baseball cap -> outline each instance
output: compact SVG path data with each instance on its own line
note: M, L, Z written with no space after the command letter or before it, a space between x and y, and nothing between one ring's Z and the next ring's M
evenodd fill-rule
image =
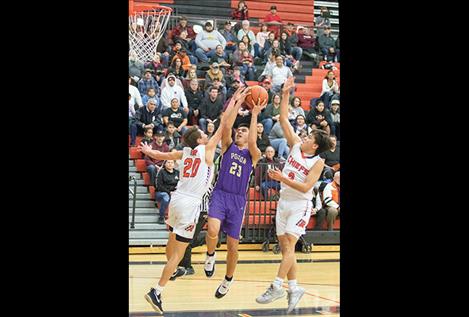
M277 7L274 5L273 4L270 8L270 10L274 10L273 9L277 10Z
M340 100L335 99L331 101L331 105L338 104L336 105L340 105Z

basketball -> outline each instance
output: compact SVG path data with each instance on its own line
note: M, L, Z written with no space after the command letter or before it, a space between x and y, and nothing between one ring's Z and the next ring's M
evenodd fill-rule
M245 104L246 104L248 110L250 110L258 103L259 97L260 99L260 103L261 105L267 101L268 99L268 93L264 87L257 85L253 86L251 86L250 95L247 96L245 100Z

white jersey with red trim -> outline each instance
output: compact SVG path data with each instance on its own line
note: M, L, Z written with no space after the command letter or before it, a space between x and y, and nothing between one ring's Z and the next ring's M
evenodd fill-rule
M293 146L283 169L282 174L292 180L297 182L304 183L307 175L309 174L309 171L320 158L319 155L313 156L308 156L302 152L300 148L303 143L298 143ZM312 200L314 195L313 194L313 188L305 193L303 193L287 185L282 182L281 187L280 195L282 199L289 200Z
M214 165L210 166L207 165L205 157L205 145L199 145L193 149L189 147L183 147L183 156L181 160L182 165L180 169L180 179L176 188L176 192L196 198L202 199L203 196L208 190L211 185L214 173Z

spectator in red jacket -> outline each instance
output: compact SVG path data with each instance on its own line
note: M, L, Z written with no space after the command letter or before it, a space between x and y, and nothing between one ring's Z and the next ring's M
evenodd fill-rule
M186 31L187 33L187 38L189 38L193 40L195 40L196 34L193 29L192 26L188 26L188 22L186 17L182 16L179 20L179 24L172 30L172 35L173 41L175 41L179 38L182 31Z
M282 19L277 14L277 7L273 4L270 9L270 13L266 15L263 22L269 25L268 29L269 31L274 33L276 38L278 38L280 34L280 26L282 23Z
M238 5L237 9L233 9L232 13L231 15L233 20L235 20L240 21L235 24L234 29L235 34L239 33L238 32L242 27L241 21L246 20L250 19L249 18L248 8L244 0L238 1Z
M300 27L297 34L298 40L297 45L303 49L303 53L313 59L315 59L317 55L316 56L315 49L315 39L314 35L313 30L312 28L308 28Z
M157 160L145 155L144 159L145 159L146 166L150 177L150 185L155 186L155 182L157 173L160 169L164 161L165 160ZM164 142L165 135L162 131L158 131L155 136L153 143L151 144L152 150L157 150L161 152L169 152L169 148L168 144Z

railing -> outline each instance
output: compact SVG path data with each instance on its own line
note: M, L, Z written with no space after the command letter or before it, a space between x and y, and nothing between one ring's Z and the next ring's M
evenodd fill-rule
M129 192L132 196L133 197L132 210L132 217L131 224L130 228L133 229L135 228L135 212L136 204L137 186L137 181L135 177L133 176L129 176L129 182L132 181L133 181L133 189L129 187Z

